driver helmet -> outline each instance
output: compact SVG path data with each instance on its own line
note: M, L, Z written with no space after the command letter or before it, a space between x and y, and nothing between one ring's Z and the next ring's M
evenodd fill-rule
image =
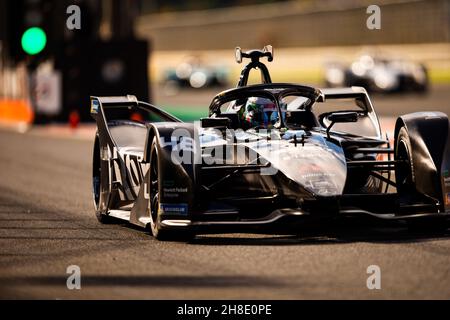
M272 100L266 98L256 97L249 97L244 109L243 116L243 120L251 127L259 127L270 128L277 122L278 118L278 111L275 104Z

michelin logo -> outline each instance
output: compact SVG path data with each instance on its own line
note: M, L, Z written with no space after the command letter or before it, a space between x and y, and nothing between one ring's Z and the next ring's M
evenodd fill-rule
M160 208L163 213L166 214L170 214L187 215L188 213L188 205L186 204L160 204Z

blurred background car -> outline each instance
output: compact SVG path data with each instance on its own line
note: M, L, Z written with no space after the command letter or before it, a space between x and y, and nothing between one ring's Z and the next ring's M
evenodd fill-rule
M228 78L229 72L226 66L214 65L207 64L199 55L192 55L184 57L183 61L174 68L166 69L163 78L164 89L166 94L176 94L180 88L188 88L199 89L211 87L225 87L228 83Z
M392 58L376 54L367 54L360 55L350 66L344 66L338 62L328 64L325 73L325 85L328 87L337 87L360 86L365 87L368 91L388 93L389 92L404 92L406 91L427 92L429 83L427 68L421 63L416 63L402 59Z

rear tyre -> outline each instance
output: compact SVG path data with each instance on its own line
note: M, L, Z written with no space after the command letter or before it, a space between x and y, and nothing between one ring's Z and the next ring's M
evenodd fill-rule
M154 238L164 241L187 241L195 236L188 230L171 230L163 228L161 224L161 219L159 207L160 202L161 186L158 149L157 140L155 136L152 143L150 157L149 192L150 198L149 202L150 222L150 231Z

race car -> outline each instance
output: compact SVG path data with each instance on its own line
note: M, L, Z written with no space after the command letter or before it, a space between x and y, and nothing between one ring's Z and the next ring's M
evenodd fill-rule
M227 67L216 65L209 65L203 62L199 56L192 55L184 58L184 60L175 68L165 70L163 77L163 87L166 94L174 93L178 92L178 89L183 88L201 89L215 87L222 87L226 86L229 73Z
M427 69L423 64L415 63L401 59L395 59L373 54L363 54L348 67L346 67L338 63L329 63L326 68L325 75L325 86L333 87L362 86L370 92L386 93L399 92L426 92L429 86L429 82Z
M439 112L418 112L398 117L395 127L395 145L391 147L388 139L383 137L378 119L366 90L359 87L336 89L319 89L297 84L273 83L266 65L260 61L263 57L273 60L273 49L267 45L263 50L236 51L236 61L251 60L243 69L237 87L220 93L214 97L209 107L209 116L193 123L183 122L160 108L138 100L135 96L91 97L91 113L98 127L93 150L93 195L96 214L100 222L111 222L112 216L149 229L154 237L161 240L184 239L203 233L230 232L267 232L273 228L291 227L312 221L317 222L356 216L365 216L384 220L402 220L439 226L450 216L450 133L448 116ZM262 84L247 85L249 74L252 69L260 69Z

